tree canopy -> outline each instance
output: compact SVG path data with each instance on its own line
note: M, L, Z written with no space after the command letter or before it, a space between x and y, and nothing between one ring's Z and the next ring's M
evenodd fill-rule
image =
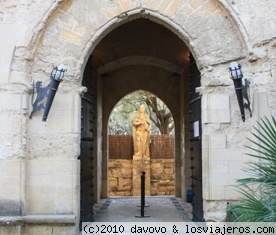
M166 105L158 98L151 93L146 91L140 90L129 94L119 101L113 110L110 116L109 122L108 129L109 134L131 134L131 128L133 119L137 115L140 104L144 104L147 112L152 122L152 134L174 134L174 123L172 115L170 111Z

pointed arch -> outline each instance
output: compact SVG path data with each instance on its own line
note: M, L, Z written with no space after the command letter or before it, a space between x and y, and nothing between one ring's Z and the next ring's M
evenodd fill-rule
M59 0L54 3L46 10L34 29L34 33L25 50L28 55L27 75L31 71L33 78L48 70L49 64L58 64L62 61L67 64L67 67L73 69L68 70L67 76L71 78L69 82L72 85L79 86L86 63L93 50L103 37L113 30L121 25L138 18L145 18L155 22L164 26L177 35L189 48L195 58L199 68L225 63L229 61L244 58L248 55L247 51L252 53L249 40L247 36L246 31L233 10L225 0L216 1L212 0L206 1L197 1L197 4L191 8L187 0L179 1L173 1L168 5L153 3L149 1L142 2L140 1L125 4L121 1L107 2L103 1L99 2L93 1L85 2L82 0ZM19 63L18 57L14 56L13 63ZM215 36L217 40L210 38Z
M174 127L174 120L173 115L170 109L166 103L160 98L152 92L145 90L142 89L138 90L132 91L125 95L118 101L109 114L108 125L110 125L111 118L114 113L116 107L118 107L120 112L126 112L126 116L129 117L128 123L126 120L120 119L124 124L129 123L129 126L125 128L122 127L118 129L124 130L126 134L131 134L131 128L130 128L132 120L137 113L140 105L143 104L147 106L146 111L150 117L154 128L155 128L155 132L159 129L159 133L163 133L160 129L162 126L162 124L165 125L169 120L166 119L169 119L173 121L167 124L169 125L171 123ZM157 103L156 107L151 101L152 97L157 99ZM162 121L160 115L163 111L165 113ZM128 109L126 110L120 109L120 105ZM119 124L117 120L117 122L112 124ZM167 122L165 123L160 123L163 121ZM134 95L137 94L137 96ZM162 110L159 109L162 108Z

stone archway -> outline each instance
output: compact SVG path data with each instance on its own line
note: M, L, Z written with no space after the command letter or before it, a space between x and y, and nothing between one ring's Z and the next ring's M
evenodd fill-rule
M74 1L70 0L60 0L51 6L47 6L49 10L44 12L43 18L37 27L36 32L31 40L25 42L25 47L20 48L20 53L25 53L30 61L28 69L32 68L32 78L39 76L39 70L44 64L47 57L58 61L66 59L66 65L76 68L70 72L71 76L79 79L82 75L86 63L95 46L100 42L102 38L115 28L135 18L147 18L163 25L180 37L188 46L196 59L199 68L222 63L229 60L246 57L246 50L250 50L250 45L248 41L242 25L228 3L228 1L222 0L217 1L213 0L206 1L200 0L192 3L188 0L178 1L171 1L169 5L164 1L157 2L153 3L149 1L143 2L133 2L125 3L119 0L111 3L99 2L90 2L88 3L83 0ZM62 47L58 48L62 45L67 46L67 53L63 52ZM20 61L15 55L13 63L16 64ZM216 40L212 40L213 37L221 39L219 46ZM89 11L88 17L81 17ZM12 70L17 71L16 66ZM35 59L35 64L31 61Z
M180 133L179 129L180 121L180 103L174 99L180 95L180 87L181 77L188 61L188 49L184 43L172 33L163 26L146 19L140 18L123 25L115 29L106 36L98 45L92 53L93 59L95 62L94 67L99 68L98 71L102 72L102 77L99 81L102 90L103 136L103 155L102 162L104 167L106 167L105 159L107 159L107 154L104 149L107 149L107 123L111 110L121 97L134 90L141 89L145 89L156 94L170 106L176 120L176 146L176 152L177 165L181 167L180 152ZM102 196L107 197L106 177L104 173L106 169L102 171L103 175L103 181ZM178 167L177 185L181 185L180 169ZM176 194L181 196L181 187L176 187L178 190ZM155 42L158 37L164 41ZM99 62L99 58L101 62L106 60L104 66ZM172 61L179 61L178 65ZM115 61L112 53L116 55ZM165 44L169 42L169 47ZM112 46L113 52L110 52ZM171 53L175 53L173 57Z
M168 106L154 94L148 91L142 90L136 90L123 97L113 108L109 118L108 125L108 197L113 196L140 196L140 180L142 165L147 169L146 182L146 196L175 195L175 166L174 162L175 154L174 118ZM150 116L151 124L149 147L149 156L146 162L144 157L142 162L134 158L134 148L132 128L132 123L134 118L138 112L138 108L142 103L146 108L146 113ZM152 103L150 106L147 99L153 98L158 103Z
M66 189L75 193L68 194L57 209L54 205L59 203L60 199L53 196L49 199L52 203L47 209L47 213L51 214L62 213L73 213L79 216L78 196L79 188L78 175L79 164L77 160L80 149L79 145L80 131L79 119L80 115L80 97L85 89L81 84L83 72L91 54L106 35L125 23L138 19L147 19L165 27L176 35L188 48L194 56L202 75L201 92L207 94L205 101L207 114L205 123L212 122L211 112L208 105L213 100L208 94L214 92L207 86L229 86L228 76L221 73L225 68L225 64L232 60L245 58L248 45L242 29L226 1L205 0L191 1L187 0L179 1L170 1L170 5L165 1L155 2L147 1L143 2L137 1L128 3L121 1L108 2L104 1L67 0L59 1L45 12L33 38L22 48L18 47L14 54L12 72L9 80L14 83L20 82L28 85L30 79L41 80L46 83L47 72L49 68L49 64L62 62L66 63L68 70L67 76L60 89L60 94L56 98L56 103L51 112L51 116L45 126L41 127L39 118L35 117L28 123L29 133L28 141L31 147L28 153L31 159L28 164L29 169L42 163L51 165L57 158L62 164L67 163L70 167L66 168L66 173L75 179L67 183L67 176L63 179L66 184ZM44 214L47 201L30 200L35 198L38 186L26 182L26 186L29 196L25 201L27 214ZM103 99L97 99L98 104L99 122L97 151L101 152L101 145L103 137L106 133L102 126L105 117L102 108ZM184 124L179 121L179 156L184 156L183 143ZM209 193L208 174L205 181L206 189L205 200L215 200ZM162 63L154 61L154 64L146 65L149 72L158 69ZM21 58L17 54L24 54L27 62L22 73L21 69ZM55 190L57 195L62 194L57 185L48 185L49 190ZM162 73L170 77L172 72L162 66ZM60 118L61 109L63 121L59 125L55 125L55 118ZM173 76L172 81L180 83L184 80L177 76ZM97 74L104 75L101 79L108 83L109 79L108 74ZM50 179L59 169L54 169L48 175ZM31 181L38 176L25 174ZM119 77L120 67L112 72ZM230 122L228 118L222 117L218 122L222 121ZM204 129L206 136L214 130ZM51 147L43 145L43 141L51 143ZM134 73L133 67L129 66L129 73ZM206 144L207 153L210 146ZM209 171L207 163L204 168ZM141 74L146 71L140 69ZM180 108L175 111L180 113ZM183 112L177 115L183 116ZM180 196L184 192L178 192ZM178 163L181 165L181 158Z

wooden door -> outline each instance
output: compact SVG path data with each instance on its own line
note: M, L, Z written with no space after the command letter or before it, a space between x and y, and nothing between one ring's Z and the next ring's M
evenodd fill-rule
M203 209L202 186L202 141L201 118L201 96L195 92L195 88L200 87L200 73L197 67L196 63L194 59L191 54L190 59L190 79L189 83L190 89L189 96L190 94L189 100L190 99L189 103L190 111L190 123L191 133L190 140L191 162L191 171L192 185L191 185L193 193L193 203L192 201L193 209L193 221L204 221L203 214Z
M94 161L94 153L93 149L95 128L95 113L96 107L94 101L95 94L93 93L94 87L92 75L92 67L87 66L84 75L83 80L83 84L88 90L82 98L81 103L81 137L80 150L81 148L79 159L81 161L80 174L80 229L81 231L82 222L90 222L94 220L93 210L94 200L94 185L93 181L94 177L93 175Z

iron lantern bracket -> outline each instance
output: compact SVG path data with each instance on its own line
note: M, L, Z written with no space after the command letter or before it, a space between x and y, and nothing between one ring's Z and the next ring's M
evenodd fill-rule
M50 76L51 80L47 87L43 88L41 87L42 83L41 81L37 81L35 85L33 82L33 97L36 89L37 95L35 102L32 103L33 109L30 115L31 120L33 115L36 111L40 111L41 109L45 109L44 110L42 121L46 122L47 118L49 112L55 96L56 92L58 89L59 84L63 81L64 74L66 71L65 66L61 64L59 67L54 67ZM44 105L45 101L46 98L46 105ZM33 102L33 98L32 96L32 100Z
M249 91L250 81L249 83L248 79L244 79L244 86L242 81L243 75L241 69L241 65L237 64L237 62L232 62L231 65L230 69L229 67L230 75L230 76L233 81L239 106L243 123L245 120L245 109L249 110L250 114L250 117L252 117L252 113L250 99L250 95Z

